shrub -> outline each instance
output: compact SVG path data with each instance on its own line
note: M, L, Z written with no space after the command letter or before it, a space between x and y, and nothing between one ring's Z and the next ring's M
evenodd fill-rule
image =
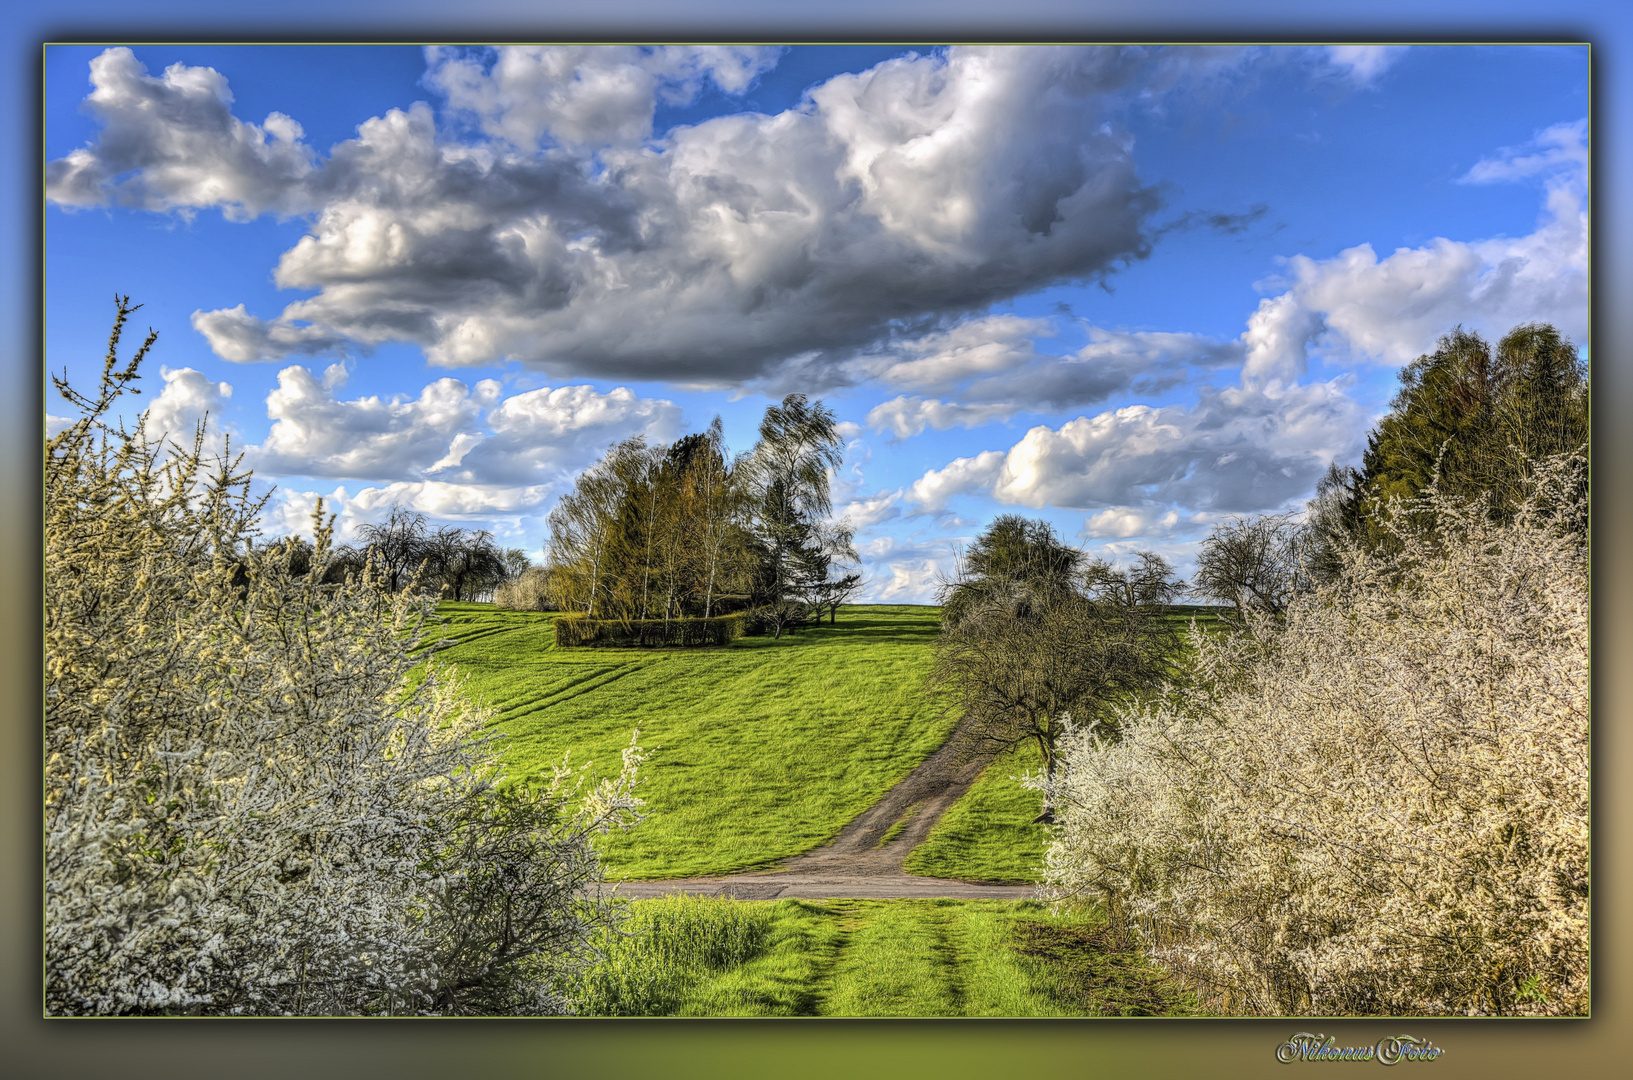
M518 576L497 586L494 591L493 602L496 606L516 610L545 612L559 609L552 586L550 569L543 567L529 567Z
M1081 728L1065 741L1057 792L1060 824L1047 858L1046 879L1054 897L1086 894L1104 899L1116 923L1208 995L1216 1009L1246 1013L1581 1015L1588 1003L1589 597L1587 551L1570 526L1581 514L1580 459L1560 458L1539 466L1526 498L1508 523L1495 522L1484 505L1429 494L1382 520L1398 542L1394 555L1345 550L1338 578L1290 606L1284 627L1252 614L1235 635L1192 634L1197 679L1160 704L1125 716L1115 744Z
M739 614L712 618L685 618L666 620L598 620L576 615L563 616L554 620L555 643L559 647L632 647L649 648L711 646L724 645L742 636L744 631L744 615Z
M136 428L111 427L110 411L154 341L152 335L123 370L115 360L120 331L133 308L122 299L97 398L55 383L84 415L47 444L45 476L45 1006L51 1014L357 1014L563 1011L558 982L594 957L589 938L612 917L591 838L634 820L637 748L626 752L622 774L582 790L583 773L536 787L499 788L490 746L476 735L486 717L428 657L430 598L384 590L374 568L327 585L331 533L319 517L313 546L254 543L257 503L247 496L249 477L224 458L206 470L199 448L167 451ZM298 557L312 572L291 572Z

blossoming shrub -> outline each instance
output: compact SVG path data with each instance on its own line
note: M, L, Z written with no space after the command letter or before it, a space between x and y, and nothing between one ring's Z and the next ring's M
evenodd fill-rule
M1494 525L1481 507L1430 494L1391 517L1400 553L1374 557L1348 550L1336 581L1292 606L1283 627L1261 619L1226 637L1192 632L1196 676L1157 705L1125 718L1115 743L1078 728L1067 741L1058 789L1059 823L1045 873L1052 895L1100 897L1118 926L1205 993L1219 1011L1264 1014L1380 1014L1571 1015L1587 1010L1589 925L1589 604L1587 552L1569 522L1582 461L1557 458L1536 469L1534 487L1511 525Z
M142 429L111 428L109 414L153 340L116 370L118 332L132 308L123 300L97 399L57 384L84 415L48 443L45 474L45 1005L50 1014L330 1014L557 1012L569 1006L556 989L591 955L591 937L609 918L592 836L634 820L637 749L626 752L622 775L579 791L582 774L536 788L498 788L489 745L477 736L485 717L435 665L414 672L428 644L429 599L382 590L371 573L325 586L330 536L320 522L308 572L292 573L293 544L254 545L255 503L228 461L206 471L199 449L163 451Z

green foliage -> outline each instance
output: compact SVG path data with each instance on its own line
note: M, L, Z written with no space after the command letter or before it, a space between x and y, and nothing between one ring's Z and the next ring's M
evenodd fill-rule
M558 617L553 624L555 644L561 648L582 646L655 648L713 646L725 645L744 635L745 616L740 613L721 617L636 620L623 621L591 619L576 615Z
M1588 376L1573 344L1549 325L1531 324L1514 328L1493 350L1479 335L1456 328L1441 339L1435 352L1420 357L1400 372L1401 386L1391 410L1372 433L1359 472L1333 476L1328 483L1344 488L1339 518L1344 531L1370 549L1389 544L1389 529L1376 517L1392 499L1412 500L1425 493L1433 480L1439 493L1456 498L1486 497L1497 520L1509 520L1522 498L1530 463L1558 454L1585 451L1589 434Z
M642 796L652 813L638 830L608 836L602 848L611 874L644 879L733 872L805 852L827 841L944 742L955 720L921 691L939 621L934 608L903 606L848 606L846 620L780 640L744 637L718 649L665 651L556 649L550 614L505 611L484 605L443 604L447 634L459 643L440 655L458 667L469 693L493 707L508 774L517 778L543 774L569 750L574 761L615 761L633 725L656 754L643 771Z
M1062 544L1047 524L1006 515L979 536L958 578L944 589L948 616L936 645L932 682L962 708L967 732L978 743L995 752L1032 741L1042 755L1045 773L1043 822L1051 818L1055 744L1066 724L1109 724L1117 706L1148 692L1170 673L1178 641L1168 610L1184 587L1165 560L1149 552L1139 553L1133 566L1121 571Z

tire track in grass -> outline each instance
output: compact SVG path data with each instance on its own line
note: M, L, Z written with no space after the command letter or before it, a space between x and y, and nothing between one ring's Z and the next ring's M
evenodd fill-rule
M628 663L612 668L604 668L594 673L573 680L564 686L558 685L545 692L544 696L531 698L513 705L498 707L493 723L506 723L536 714L557 705L603 688L646 666L638 663Z
M840 920L831 944L827 943L820 958L813 964L814 970L809 982L796 996L796 1016L828 1016L827 1006L834 997L840 970L851 951L857 931L868 921L856 902L841 899L829 901L818 906L835 914Z

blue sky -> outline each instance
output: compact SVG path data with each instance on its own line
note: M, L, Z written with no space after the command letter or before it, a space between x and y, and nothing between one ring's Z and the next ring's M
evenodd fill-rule
M613 440L640 433L667 440L722 416L733 448L747 450L765 404L796 390L825 400L846 424L847 460L835 479L836 509L858 526L870 600L927 601L955 551L1000 512L1045 517L1069 540L1113 559L1153 548L1186 570L1199 540L1224 516L1299 508L1330 459L1354 463L1404 364L1458 323L1494 338L1520 322L1551 321L1588 349L1586 47L1388 47L521 49L305 46L48 46L45 57L45 346L49 368L94 380L116 291L145 304L137 323L161 331L142 400L156 429L185 432L206 412L270 487L268 531L300 530L320 494L348 532L402 503L539 555L550 505Z

